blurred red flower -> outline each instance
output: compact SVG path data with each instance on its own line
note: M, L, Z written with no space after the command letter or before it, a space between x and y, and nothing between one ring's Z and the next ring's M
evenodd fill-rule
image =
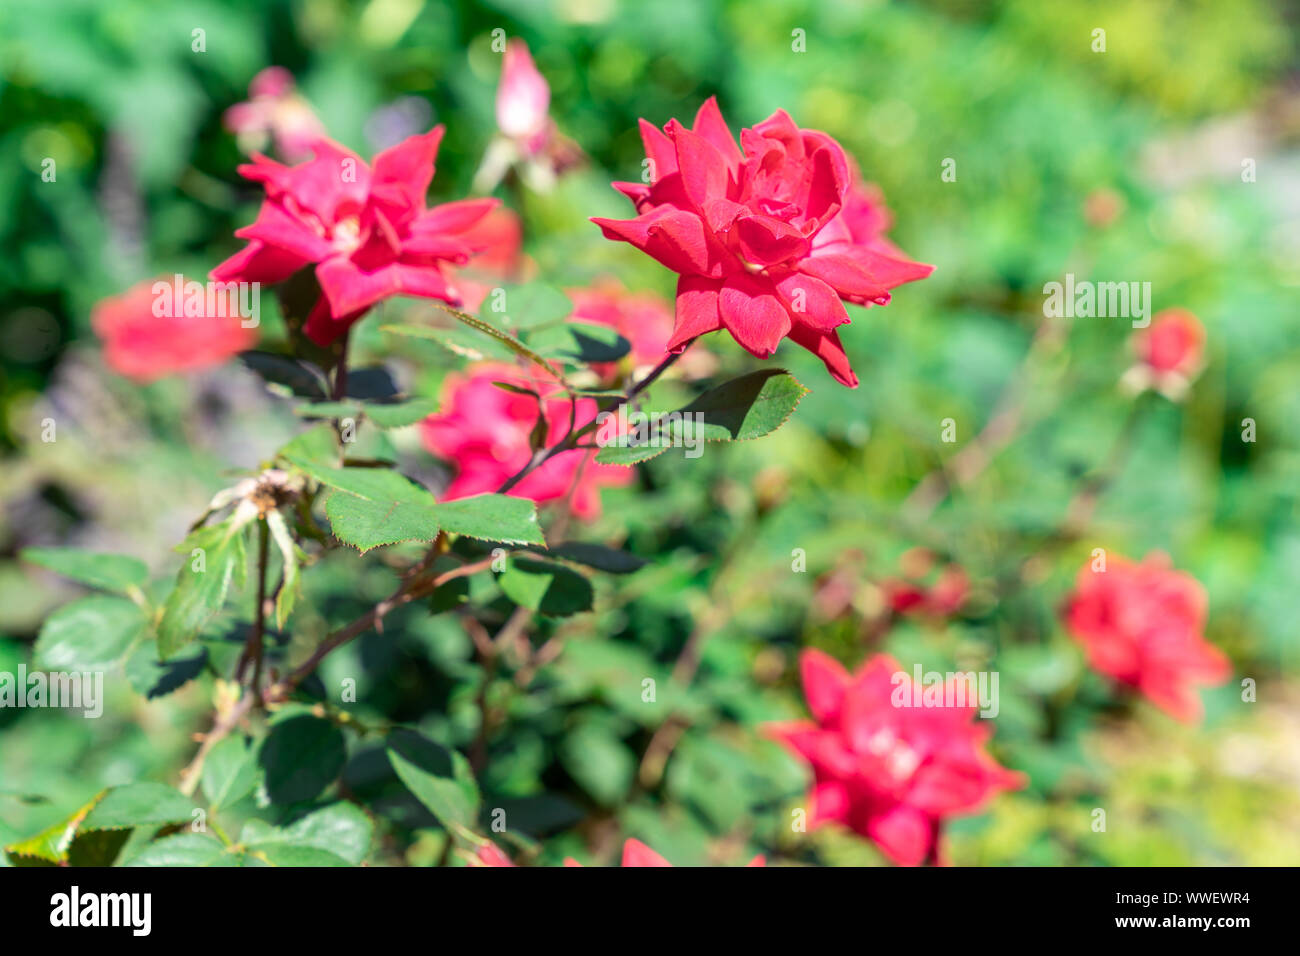
M1089 563L1080 570L1064 613L1066 628L1084 646L1091 667L1144 693L1153 703L1181 722L1195 722L1203 715L1197 685L1217 685L1229 679L1232 664L1223 652L1203 638L1208 602L1204 589L1191 575L1173 569L1166 555L1154 552L1139 563L1111 555L1104 571L1094 571Z
M233 314L187 314L172 301L173 281L166 278L138 283L120 295L104 299L91 312L91 327L102 342L105 363L115 371L138 382L149 382L174 373L198 370L220 364L239 352L252 347L257 341L256 329L243 327L241 316Z
M496 199L461 200L426 209L425 202L443 129L440 125L428 133L411 137L376 156L372 167L337 143L323 139L314 144L315 158L290 168L259 155L238 170L244 177L262 184L267 194L256 221L235 233L249 245L212 271L213 280L276 283L312 263L323 294L307 319L305 332L318 344L329 345L376 303L397 294L434 298L459 306L462 298L444 268L467 263L479 249L465 234L499 203Z
M465 374L449 373L442 389L441 411L422 422L424 442L429 451L455 464L458 473L442 497L448 500L494 491L527 464L533 453L530 438L538 419L538 397L502 388L492 383L502 382L538 393L544 408L548 447L560 442L569 427L570 407L555 383L532 377L515 366L502 363L482 363L468 367ZM508 493L543 503L571 496L573 514L582 519L594 518L600 514L599 487L626 484L634 478L631 469L594 463L594 450L575 449L555 456L529 474ZM588 397L577 401L576 423L579 427L596 418L596 402Z
M733 140L713 97L701 106L691 129L672 119L662 132L642 119L641 131L649 162L650 184L617 182L613 186L634 202L639 216L631 220L594 219L607 238L628 242L678 274L675 330L667 347L678 353L696 336L726 328L740 345L759 358L769 358L785 336L822 358L835 380L854 388L857 383L835 328L850 321L843 302L886 304L892 287L929 276L933 267L911 261L893 249L882 250L869 195L854 191L853 172L841 145L822 132L799 129L783 110L741 134L742 153Z
M1205 330L1195 315L1185 309L1173 308L1157 313L1147 328L1136 331L1131 341L1139 363L1127 372L1126 380L1137 389L1154 388L1172 399L1181 400L1204 365Z
M575 306L571 318L578 321L607 326L619 332L631 344L630 357L633 368L655 365L666 356L666 346L673 329L673 315L663 301L653 294L628 292L617 279L601 279L589 287L565 290ZM618 363L594 363L590 366L602 380L608 381L618 377Z
M1025 776L999 766L984 748L992 727L975 721L976 706L899 706L894 699L912 700L912 682L891 656L880 654L866 661L853 676L826 654L810 648L800 656L804 693L814 720L767 725L767 732L811 766L815 780L809 796L808 827L839 823L874 841L889 858L900 865L918 865L937 854L940 827L946 817L976 810L998 792L1023 787Z

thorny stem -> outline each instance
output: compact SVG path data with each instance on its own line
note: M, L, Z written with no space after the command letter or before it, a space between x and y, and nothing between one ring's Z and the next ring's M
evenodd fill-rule
M261 686L264 649L264 640L266 613L267 568L269 552L269 531L267 522L265 518L259 520L258 582L253 633L250 638L254 671L251 687L255 695Z
M393 610L426 596L449 581L491 568L494 559L490 557L430 577L424 573L446 542L440 533L426 554L393 594L347 625L324 638L309 658L282 679L262 690L257 690L261 664L259 647L257 676L252 685L204 737L198 753L181 774L183 792L189 795L195 791L204 761L212 748L241 722L256 703L260 706L283 701L312 672L328 654L374 628L382 628L383 619ZM575 448L579 439L597 427L594 421L576 430L572 415L568 432L557 445L537 452L524 467L500 486L496 493L503 494L515 487L524 477L556 455ZM624 394L615 407L620 407L632 401L662 375L685 352L671 353ZM494 654L521 633L528 615L526 609L518 607L494 643ZM335 372L332 393L335 401L345 396L347 377L347 333L341 341L342 351ZM266 527L263 521L260 543L258 618L264 623ZM534 670L542 664L539 653L526 665ZM255 636L261 632L263 625L256 625Z

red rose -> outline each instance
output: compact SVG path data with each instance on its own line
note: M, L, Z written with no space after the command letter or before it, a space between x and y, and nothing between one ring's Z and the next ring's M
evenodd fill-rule
M1222 684L1232 672L1228 657L1201 636L1207 616L1207 597L1201 585L1190 575L1172 569L1166 556L1154 552L1137 565L1119 556L1110 557L1105 571L1093 571L1089 565L1081 569L1064 614L1067 630L1085 647L1091 667L1144 693L1153 703L1180 721L1193 722L1203 713L1196 686Z
M307 320L305 331L318 344L329 345L376 303L397 294L437 299L460 306L461 296L444 270L447 265L465 265L478 250L465 234L499 202L494 199L461 200L426 209L425 202L443 129L440 125L427 134L411 137L376 156L372 167L337 143L322 138L314 145L315 159L289 168L260 155L238 169L243 177L261 183L267 193L256 222L235 232L249 245L212 271L213 280L276 283L312 263L323 294Z
M257 330L244 327L242 318L228 307L217 314L187 314L185 298L174 294L176 287L171 279L141 282L120 295L102 300L91 312L91 327L103 343L105 363L116 372L139 382L148 382L173 373L193 371L219 364L257 343Z
M892 657L881 654L866 661L852 677L836 660L817 650L806 650L800 658L804 693L814 720L769 725L767 732L809 764L815 777L808 808L809 828L837 822L874 841L891 860L902 865L918 865L934 854L944 818L976 810L997 792L1024 786L1024 775L1001 768L983 748L992 728L974 721L977 706L896 706L894 699L912 700L911 680Z
M533 454L529 439L539 417L537 397L497 387L493 382L506 382L541 394L548 428L547 445L552 447L562 439L569 425L569 401L560 394L555 383L529 377L517 367L502 363L483 363L471 366L464 375L452 372L444 382L440 412L423 421L424 444L431 452L457 465L457 475L443 495L444 501L493 491L525 466ZM593 450L575 450L558 454L530 473L508 493L542 503L564 498L572 492L572 510L578 518L594 518L600 514L599 487L607 485L621 485L633 480L633 471L616 466L595 464ZM595 418L596 402L588 397L577 401L576 425L580 427Z
M851 166L839 144L824 133L799 129L783 110L741 134L742 153L733 140L712 97L700 109L691 130L672 119L662 132L642 119L641 131L650 165L650 183L613 183L636 204L638 218L626 221L595 219L607 238L629 242L678 274L676 327L667 347L678 353L696 336L724 328L745 348L760 359L770 357L785 336L822 358L835 379L853 388L857 383L835 329L850 321L843 302L886 304L892 287L927 276L933 268L880 249L874 238L863 242L861 207L846 218L844 209L854 198Z
M1161 311L1154 316L1149 326L1134 333L1131 342L1138 361L1125 376L1126 383L1137 389L1153 388L1172 399L1179 400L1184 396L1204 365L1205 330L1196 316L1184 309L1175 308Z

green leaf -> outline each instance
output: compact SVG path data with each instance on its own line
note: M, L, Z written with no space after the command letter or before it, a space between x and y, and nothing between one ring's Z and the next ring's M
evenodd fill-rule
M531 334L528 341L540 354L559 357L580 363L598 363L616 362L631 351L631 343L614 328L598 324L573 321Z
M145 629L146 619L140 607L128 599L105 595L94 595L72 602L55 612L44 622L35 646L34 659L41 667L51 671L86 672L106 669L124 660Z
M265 773L266 790L272 801L279 804L293 804L313 799L339 776L346 758L346 744L342 732L329 721L300 714L279 721L274 725L260 748L258 761Z
M125 671L128 680L136 691L148 699L152 699L168 695L201 674L208 660L208 649L201 645L188 648L166 661L159 660L156 642L149 641L139 644L127 659Z
M532 282L527 284L503 287L504 295L503 300L490 297L484 303L496 304L503 301L505 308L504 312L497 312L490 309L480 309L480 313L487 312L494 322L498 320L503 327L518 329L527 329L562 321L573 312L574 305L567 295L557 287L544 282Z
M467 313L435 301L433 305L454 316L464 324L495 339L511 351L538 366L548 374L560 380L548 360L526 345L513 335Z
M176 585L164 604L162 617L158 627L158 646L160 658L166 660L194 639L203 627L221 608L232 585L241 586L247 572L243 525L233 517L217 525L197 529L176 549L186 555L177 577Z
M429 340L458 355L473 361L496 360L510 360L513 354L510 349L495 339L490 339L462 326L448 326L393 324L387 324L380 327L382 331L392 334Z
M659 433L651 443L637 445L637 435L622 435L614 442L602 448L595 459L598 463L630 465L656 457L669 447L700 441L722 442L751 440L769 434L784 424L808 390L784 370L766 369L737 378L707 391L669 417L664 415L658 420Z
M213 811L232 805L253 791L258 779L257 751L244 738L237 736L228 736L215 746L208 755L203 766L201 780L204 793L208 800L209 809Z
M628 552L594 543L580 542L564 542L549 549L547 553L552 556L564 559L610 573L619 574L627 574L637 571L647 564L646 560Z
M624 799L631 786L636 767L636 759L630 748L607 726L592 720L584 720L564 737L559 747L559 757L565 769L596 802L606 807L615 807Z
M7 845L4 849L11 863L16 866L53 865L66 862L70 848L82 823L102 797L102 793L67 817L28 839Z
M365 415L379 427L385 429L403 427L418 423L438 410L438 402L434 398L415 398L400 402L384 404L367 404L364 408Z
M548 616L565 616L590 610L593 602L593 589L586 577L561 564L525 558L515 558L506 572L501 575L498 582L506 596L518 604Z
M329 468L337 466L342 461L337 432L331 424L322 423L298 435L279 450L277 456L302 469L317 466Z
M326 509L335 537L363 552L378 546L409 540L430 541L436 537L439 527L434 498L426 489L391 470L379 468L353 468L333 469L312 466L304 469L313 478L336 490L327 500Z
M98 802L80 827L85 830L130 828L141 826L158 826L191 821L195 807L194 802L172 788L161 783L141 782L110 789Z
M447 532L485 540L513 544L545 545L537 514L536 503L528 499L500 494L482 494L437 504L434 510L439 525Z
M359 865L368 853L373 833L373 823L361 809L349 802L339 802L309 813L286 827L246 830L241 837L251 851L265 853L271 861L280 866L322 866Z
M445 827L459 826L472 827L477 818L480 802L480 794L468 762L460 753L446 748L412 731L400 729L390 734L387 740L387 756L397 775L416 798L435 815Z
M320 419L332 419L354 417L360 414L361 407L359 403L336 401L310 403L295 408L294 413L303 418Z
M21 558L89 586L122 593L141 587L148 578L148 568L141 560L125 555L92 552L74 548L33 547L25 549L19 554Z
M196 867L217 866L228 867L241 865L241 855L229 852L223 844L213 837L191 832L184 832L160 839L150 844L122 865L130 867Z
M280 390L301 397L313 399L323 399L326 395L323 380L316 369L308 363L286 356L260 351L246 351L239 354L240 361L270 385L278 386Z

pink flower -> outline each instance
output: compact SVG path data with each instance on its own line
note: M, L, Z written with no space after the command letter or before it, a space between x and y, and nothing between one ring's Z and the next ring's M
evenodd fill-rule
M975 811L996 793L1024 786L1024 775L1001 768L983 748L992 728L974 721L976 706L906 706L913 699L911 680L891 657L881 654L870 659L851 677L836 660L817 650L806 650L800 658L804 693L814 720L769 725L767 732L811 766L815 781L809 796L809 827L839 823L875 841L888 858L901 865L917 865L936 855L940 827L948 816Z
M514 37L508 44L504 56L502 75L496 98L496 116L498 127L505 136L523 144L529 153L536 152L543 144L551 125L549 114L550 88L534 63L525 41Z
M666 346L673 329L673 314L659 298L649 293L630 293L616 279L603 279L586 288L565 290L575 306L571 318L577 321L607 326L619 332L631 345L630 358L633 368L655 365L667 355ZM614 363L595 363L591 367L604 382L618 378L618 365Z
M637 208L636 220L594 219L607 238L629 242L678 274L676 326L667 348L678 353L697 336L725 328L740 345L759 358L770 357L785 336L822 358L835 380L853 388L858 384L835 329L850 321L843 302L886 304L892 287L926 277L933 269L892 251L882 251L870 219L869 196L853 190L851 165L839 144L824 133L799 129L783 110L741 134L742 153L733 140L712 97L700 109L691 130L672 119L662 132L642 119L641 131L650 165L651 183L613 183Z
M226 110L223 119L226 128L235 133L249 153L264 149L268 136L274 139L277 151L288 161L295 162L309 157L314 143L325 135L324 127L307 102L294 91L294 79L287 69L273 66L260 71L249 84L250 100L232 106Z
M1135 388L1154 388L1175 401L1182 398L1204 365L1205 330L1195 315L1185 309L1175 308L1157 312L1148 327L1135 332L1131 341L1139 362L1125 375L1126 383Z
M502 74L496 97L496 119L501 135L492 142L475 177L475 191L487 192L493 189L511 168L516 169L531 187L545 192L553 185L556 177L581 162L585 156L576 144L559 133L548 111L550 103L550 88L542 74L537 70L525 41L519 38L511 38L504 53Z
M465 375L454 373L447 376L442 392L442 410L423 422L424 443L431 452L457 465L457 474L443 495L443 501L494 491L526 465L532 454L530 438L538 418L538 399L532 395L505 390L492 383L505 382L541 394L547 425L547 446L559 443L569 427L570 405L555 383L523 373L518 367L502 363L482 363L470 367ZM626 484L634 477L630 469L593 463L594 451L577 449L557 455L522 479L509 493L542 503L565 498L571 494L572 513L585 520L600 514L599 487ZM597 410L595 400L586 397L577 402L576 423L579 427L594 419Z
M1066 627L1085 649L1092 668L1138 690L1174 718L1186 722L1197 722L1203 714L1197 685L1218 685L1231 675L1231 663L1221 651L1203 638L1208 603L1205 591L1191 575L1173 569L1166 555L1152 552L1139 565L1117 556L1110 557L1105 571L1095 571L1087 564L1077 574L1076 586L1064 612Z
M156 282L141 282L120 295L100 301L91 312L92 329L103 342L105 363L116 372L143 384L173 373L194 371L219 364L256 343L257 335L255 329L243 327L241 318L228 310L216 315L187 314L182 303L174 302L172 279L161 279Z
M473 855L468 861L468 865L478 867L514 867L518 866L495 844L488 841L479 845Z
M669 867L673 865L663 857L645 844L633 838L625 840L621 864L622 867ZM764 867L766 862L764 856L758 854L745 866L750 867ZM571 857L564 860L564 867L582 867L581 863Z
M499 201L492 199L461 200L426 209L425 202L443 129L440 125L427 134L414 136L378 154L371 166L337 143L322 139L316 143L313 160L290 168L258 155L238 172L263 186L267 194L255 223L235 232L249 244L211 272L214 280L276 283L312 264L323 294L308 318L305 331L317 344L328 345L376 303L398 294L437 299L459 306L461 297L444 270L449 265L465 265L478 250L465 236Z

